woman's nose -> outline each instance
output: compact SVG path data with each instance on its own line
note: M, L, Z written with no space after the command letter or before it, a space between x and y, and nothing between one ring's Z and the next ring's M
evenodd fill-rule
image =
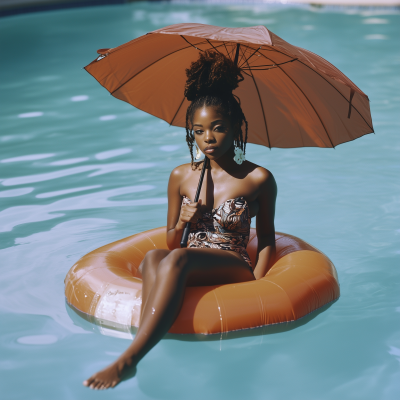
M206 130L205 133L204 141L205 141L206 143L215 142L215 139L212 131L210 130Z

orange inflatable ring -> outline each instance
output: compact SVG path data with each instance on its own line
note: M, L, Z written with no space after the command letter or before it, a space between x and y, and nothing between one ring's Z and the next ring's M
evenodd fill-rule
M334 265L323 253L302 240L293 236L276 232L276 261L264 277L255 281L214 286L187 287L185 294L183 306L169 333L198 334L211 334L232 331L297 320L337 299L340 293L337 275ZM104 321L126 326L138 326L141 304L141 291L142 283L138 268L147 251L154 249L167 249L166 238L166 228L162 227L131 236L99 248L82 257L69 271L65 280L65 294L67 302L77 310ZM256 230L252 228L247 250L254 266L257 248Z

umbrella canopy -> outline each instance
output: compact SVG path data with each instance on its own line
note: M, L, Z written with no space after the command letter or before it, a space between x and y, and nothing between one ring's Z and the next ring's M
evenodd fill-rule
M162 119L175 126L185 127L186 110L190 103L183 97L186 78L185 69L198 59L199 51L214 49L235 61L242 70L244 79L233 93L240 98L243 111L249 124L248 142L271 147L287 148L300 147L332 147L373 132L372 122L368 97L349 79L328 61L309 51L289 44L263 26L240 28L228 28L192 23L172 25L149 33L115 48L98 50L100 56L84 68L115 97Z

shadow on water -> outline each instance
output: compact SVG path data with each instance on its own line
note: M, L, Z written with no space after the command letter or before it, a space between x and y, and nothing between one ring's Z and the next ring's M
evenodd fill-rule
M286 322L235 331L207 335L203 334L168 334L163 338L189 342L227 340L248 337L261 336L285 332L295 329L306 324L331 307L338 299L336 299L303 317L295 321ZM82 312L66 302L66 308L68 313L74 324L88 331L97 332L103 335L124 339L133 339L138 328L99 319L93 316Z

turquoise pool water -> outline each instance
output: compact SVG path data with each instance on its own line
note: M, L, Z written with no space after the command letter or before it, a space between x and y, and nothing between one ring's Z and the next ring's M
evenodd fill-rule
M397 399L400 393L400 287L400 156L400 76L400 14L393 11L376 12L372 10L328 11L290 7L173 5L165 3L136 3L127 5L48 12L0 19L0 33L2 54L0 160L0 313L0 375L2 399L234 399L379 400ZM163 339L139 365L137 375L110 392L93 392L81 386L81 381L116 358L129 345L123 333L103 330L70 316L65 304L63 279L74 262L89 251L117 239L166 223L166 185L170 169L189 160L183 129L172 127L110 96L82 67L95 58L97 48L113 47L161 26L189 21L233 27L264 24L287 41L313 51L330 60L370 96L375 133L333 149L267 149L249 144L248 158L273 171L279 187L276 221L276 229L301 237L326 253L336 265L341 285L341 298L324 312L287 332L258 331L256 335L208 340L187 337Z

